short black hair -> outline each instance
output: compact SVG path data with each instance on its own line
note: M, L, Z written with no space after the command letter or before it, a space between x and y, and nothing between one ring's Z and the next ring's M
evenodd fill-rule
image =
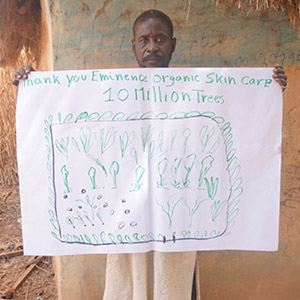
M134 22L133 27L133 36L135 36L135 32L136 24L142 19L151 17L158 18L162 19L166 23L169 28L171 33L171 37L173 37L173 24L170 18L164 13L158 10L152 9L150 10L148 10L139 15Z

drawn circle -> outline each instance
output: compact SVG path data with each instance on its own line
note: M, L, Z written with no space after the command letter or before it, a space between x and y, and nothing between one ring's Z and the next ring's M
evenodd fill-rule
M125 226L125 222L122 221L118 223L118 227L119 229L123 229Z
M110 211L110 215L114 215L115 211L113 209Z
M130 223L131 228L132 227L133 227L137 226L137 222L133 221Z
M128 210L127 208L124 212L125 214L129 214L130 212L129 208Z
M103 205L104 208L108 207L108 203L106 201Z
M87 190L83 189L81 191L82 194L86 193L86 191Z
M125 199L121 199L122 204L123 203L126 203L127 200Z
M68 195L64 195L63 198L66 199L68 198Z
M102 195L100 193L97 197L98 200L101 200L102 199Z
M78 206L79 209L82 209L82 206Z
M69 207L68 209L67 207L67 211L72 211L73 209Z
M96 209L97 207L97 205L94 205L93 208Z

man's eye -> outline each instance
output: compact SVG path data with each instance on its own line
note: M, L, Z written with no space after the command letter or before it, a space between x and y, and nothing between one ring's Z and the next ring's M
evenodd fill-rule
M163 43L165 40L163 37L160 37L156 39L156 42L159 44Z
M139 42L140 44L144 44L147 43L147 39L143 38L144 39L140 39Z

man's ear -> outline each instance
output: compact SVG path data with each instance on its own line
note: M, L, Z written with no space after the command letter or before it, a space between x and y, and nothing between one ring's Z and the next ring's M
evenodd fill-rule
M172 52L174 52L176 47L176 38L172 38L172 44L173 48Z

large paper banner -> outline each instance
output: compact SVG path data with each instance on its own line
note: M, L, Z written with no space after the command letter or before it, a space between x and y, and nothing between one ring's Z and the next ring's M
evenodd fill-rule
M278 243L281 143L282 98L280 86L272 79L272 69L236 68L229 69L183 68L160 69L127 69L44 72L35 72L19 86L17 110L17 142L24 243L25 255L58 255L69 254L143 252L152 250L165 251L215 250L222 249L261 250L276 250Z

